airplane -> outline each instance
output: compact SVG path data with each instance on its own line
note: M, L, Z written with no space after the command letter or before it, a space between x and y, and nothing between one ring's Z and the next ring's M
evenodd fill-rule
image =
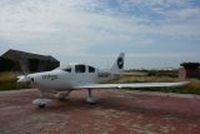
M171 87L179 87L188 84L188 81L174 82L151 83L130 83L116 84L112 84L104 83L117 78L118 78L123 75L124 63L124 59L125 55L124 53L120 53L118 57L115 61L111 69L105 70L101 70L89 65L81 64L67 65L69 66L63 67L59 67L51 71L48 71L30 74L26 75L18 76L18 83L25 83L30 82L33 87L37 88L40 92L40 97L34 100L33 101L32 103L36 105L40 108L44 108L52 103L52 99L48 99L48 94L54 95L57 99L63 100L67 99L70 93L77 90L84 89L88 90L88 96L86 99L87 102L91 104L96 104L99 99L98 97L94 96L93 97L92 90L97 89L123 89L130 88L128 89L148 88Z

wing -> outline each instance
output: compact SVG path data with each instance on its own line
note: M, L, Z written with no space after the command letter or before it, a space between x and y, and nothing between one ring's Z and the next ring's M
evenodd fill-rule
M172 82L156 83L136 83L120 84L93 84L81 86L74 87L76 88L79 89L119 89L130 88L134 89L143 88L153 88L168 87L180 87L188 84L190 82L186 81L181 81L183 82Z

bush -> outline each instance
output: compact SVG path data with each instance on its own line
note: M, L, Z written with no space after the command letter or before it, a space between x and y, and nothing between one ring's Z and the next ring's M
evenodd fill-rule
M2 72L4 73L0 73L0 91L3 90L8 90L19 89L26 88L29 86L22 84L24 85L19 84L21 85L17 84L17 74L13 72Z
M0 90L5 90L16 89L17 86L16 81L17 81L15 73L7 72L2 72L4 73L0 73Z

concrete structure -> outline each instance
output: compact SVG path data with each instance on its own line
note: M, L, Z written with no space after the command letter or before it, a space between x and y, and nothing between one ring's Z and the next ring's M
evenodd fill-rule
M189 62L187 63L182 63L181 65L182 67L179 71L179 77L180 79L193 78L200 78L200 63L193 63Z
M14 50L10 49L1 56L4 59L10 60L15 62L15 66L14 64L13 69L16 71L23 71L21 70L31 73L29 72L34 72L47 71L51 70L59 66L60 64L60 62L53 57L48 55L42 55L30 53L22 51L16 50Z

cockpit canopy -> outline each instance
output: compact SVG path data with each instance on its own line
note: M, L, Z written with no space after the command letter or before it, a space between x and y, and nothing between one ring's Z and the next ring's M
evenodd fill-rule
M64 67L63 67L60 69L69 73L73 72L78 73L95 73L96 69L93 67L89 65L79 64L75 64L77 65L72 65Z

